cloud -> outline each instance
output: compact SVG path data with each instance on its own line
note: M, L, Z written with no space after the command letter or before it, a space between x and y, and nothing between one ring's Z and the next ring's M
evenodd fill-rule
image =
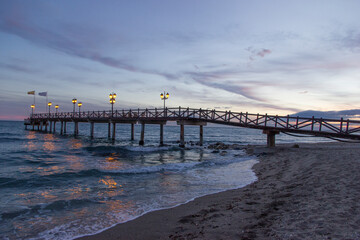
M0 63L0 68L7 69L18 72L29 73L37 73L38 71L28 68L22 65L12 64Z
M271 50L267 49L254 49L253 47L249 47L245 49L247 51L251 53L250 57L249 55L249 60L251 61L255 61L257 57L259 57L263 58L267 55L271 54L272 52Z
M332 36L333 41L335 41L340 47L348 49L352 51L356 51L360 50L360 32L357 28L356 30L352 29L351 30L347 30L347 31L342 33L338 33Z
M216 71L200 72L185 72L184 74L192 79L196 82L202 85L213 88L220 89L233 93L237 94L249 99L259 101L266 101L260 97L251 90L258 84L241 83L243 82L235 84L229 81L224 81L224 79L233 78L239 73L236 70L228 69L225 70Z
M83 41L75 36L67 34L63 34L56 32L37 26L36 26L29 21L21 20L23 18L15 18L12 16L7 16L0 20L0 30L9 34L15 35L33 43L38 45L47 47L69 55L87 59L107 66L132 72L139 73L158 75L170 80L177 79L176 75L155 70L149 70L140 68L133 65L124 60L104 55L95 48L93 42ZM90 30L89 31L88 35L97 35L97 33ZM84 32L84 28L80 31Z

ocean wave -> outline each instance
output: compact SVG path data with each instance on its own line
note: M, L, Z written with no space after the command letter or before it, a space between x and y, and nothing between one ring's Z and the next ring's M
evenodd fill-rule
M28 140L23 138L19 138L13 137L15 138L9 137L1 137L0 139L0 143L4 143L15 142L25 141Z
M16 217L30 213L34 214L38 213L42 210L59 211L70 208L82 207L87 205L96 203L97 204L101 204L101 203L94 200L88 199L71 199L69 200L59 200L46 204L36 204L38 205L29 206L25 208L6 212L1 213L0 216L3 220L16 218Z
M139 154L155 152L172 151L177 151L182 149L176 146L88 146L83 148L85 150L95 155L105 156L115 154L113 153L124 154L131 154L131 155L135 154Z

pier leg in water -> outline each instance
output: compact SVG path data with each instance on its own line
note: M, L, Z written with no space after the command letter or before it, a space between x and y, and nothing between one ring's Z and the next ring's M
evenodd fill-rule
M180 127L180 142L179 146L184 148L185 147L184 134L184 124L181 124Z
M64 134L66 134L66 130L67 126L66 128L67 122L65 120L64 125Z
M199 145L202 146L203 144L203 125L200 125L200 134L199 138L200 136Z
M145 123L141 123L141 137L139 142L140 143L138 144L143 146L144 144L144 137L145 127Z
M49 130L50 128L49 132L52 133L52 121L49 121Z
M77 129L78 127L78 123L76 122L74 122L74 134L76 137L78 133Z
M45 122L45 132L49 131L48 130L48 122Z
M62 120L60 123L60 135L63 135L63 127L64 123Z
M109 140L111 136L110 132L111 134L111 124L109 121L108 126L108 136Z
M135 140L134 139L134 123L132 123L131 126L131 141Z
M90 125L90 138L93 139L94 137L94 122L91 122Z
M165 145L163 143L163 126L165 125L161 124L160 125L160 146L161 146Z
M113 126L112 137L112 141L115 141L115 134L116 128L116 124L114 121Z
M280 133L279 131L267 130L263 130L263 133L266 134L267 134L267 147L275 147L275 135Z
M55 134L56 130L56 121L54 121L53 131Z

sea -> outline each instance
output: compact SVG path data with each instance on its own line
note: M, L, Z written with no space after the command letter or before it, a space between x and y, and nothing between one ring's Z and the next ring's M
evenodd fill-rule
M90 125L85 123L79 125L79 136L73 136L73 125L68 123L66 135L59 135L59 124L55 134L29 130L25 130L23 122L17 121L0 121L0 239L71 239L100 232L117 224L128 221L155 210L169 208L186 203L198 197L231 189L243 187L257 180L256 176L252 170L253 165L258 162L256 156L247 155L243 149L215 151L207 147L218 142L227 144L250 145L266 145L266 136L259 130L210 124L204 128L204 145L199 147L199 126L185 126L185 134L186 148L179 148L180 127L173 123L164 126L164 146L159 146L160 125L146 125L145 146L139 146L140 125L135 125L135 141L130 141L131 129L130 124L117 124L115 142L107 139L107 124L95 124L95 138L90 140ZM299 138L281 134L276 136L277 143L317 142L329 140L320 138Z

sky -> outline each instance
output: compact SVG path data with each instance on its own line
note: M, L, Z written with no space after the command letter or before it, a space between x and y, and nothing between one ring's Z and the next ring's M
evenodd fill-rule
M252 1L232 0L142 0L103 1L93 0L29 0L25 1L1 0L0 8L0 120L21 120L30 114L34 96L26 95L28 91L36 90L35 113L48 111L46 107L46 98L38 95L39 92L48 92L48 99L53 105L58 104L60 111L72 111L73 107L71 100L75 97L83 103L82 111L110 110L109 93L115 92L118 97L113 109L144 108L160 108L164 105L159 93L166 91L170 94L166 107L183 107L224 110L242 112L285 115L308 110L319 111L340 111L360 108L360 0L297 1L257 0Z

